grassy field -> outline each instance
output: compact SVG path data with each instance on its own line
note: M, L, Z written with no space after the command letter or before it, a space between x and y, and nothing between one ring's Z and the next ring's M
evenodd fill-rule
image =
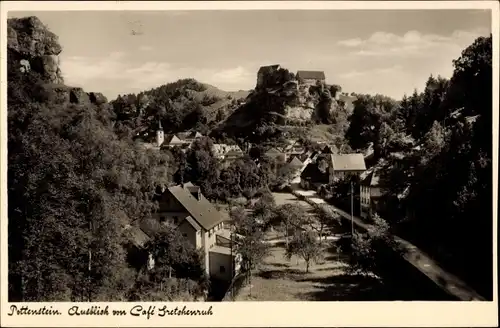
M320 263L312 264L309 273L305 273L306 267L304 260L294 257L288 262L284 256L284 249L281 245L271 249L271 253L266 259L263 265L253 274L251 286L248 285L242 288L234 301L325 301L348 300L365 300L372 299L381 286L376 279L371 277L353 276L346 274L346 265L341 257L330 246L324 250L324 260Z
M282 241L273 245L262 265L253 272L251 284L244 287L236 294L235 301L381 301L404 300L452 300L425 277L401 260L401 264L396 260L380 279L372 276L362 275L352 275L347 272L347 255L338 253L331 241L324 241L322 260L317 263L312 263L307 273L304 260L293 256L289 262L285 257L285 249ZM273 193L278 205L297 202L311 210L311 206L290 194L282 193ZM268 232L265 239L283 240L283 233L278 230ZM326 232L335 234L345 232L346 227L338 227L338 224L333 224Z

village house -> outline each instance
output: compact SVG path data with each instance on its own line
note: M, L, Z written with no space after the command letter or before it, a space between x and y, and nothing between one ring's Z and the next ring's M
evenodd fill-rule
M244 154L240 147L238 145L218 144L213 144L212 149L214 156L215 157L222 160L223 159L229 154L229 157L233 157L237 156L242 157Z
M316 85L318 82L325 83L325 78L326 80L325 73L322 71L298 71L296 75L297 80L302 84L311 85Z
M231 280L239 270L241 263L241 256L234 251L232 240L232 233L224 224L225 218L203 195L199 187L189 183L182 185L173 186L166 189L156 198L159 203L159 210L149 219L141 220L139 227L132 232L136 239L135 244L141 247L163 226L167 225L177 228L186 240L197 249L202 249L204 253L204 266L207 274L212 278L223 280ZM154 259L150 258L148 263L149 267Z
M366 168L363 154L357 153L353 153L351 154L330 154L329 159L329 183L333 183L338 180L350 175L358 175L367 170Z
M224 161L223 165L226 167L236 160L241 158L245 155L241 149L238 150L234 149L236 150L231 150L227 152L224 156Z
M377 211L378 200L382 195L382 191L381 187L379 183L379 177L376 167L364 172L360 176L360 198L361 218L371 218Z
M285 152L277 150L276 148L270 148L263 154L267 157L274 160L278 163L283 164L285 164L287 160L287 155Z
M328 183L328 172L326 169L324 170L316 163L310 163L302 170L300 177L300 186L304 189L318 189L322 185Z
M170 135L170 136L165 143L163 138L159 138L158 135L159 132L157 130L157 138L159 146L162 146L170 148L173 147L180 147L184 150L189 149L194 141L203 137L201 133L195 131L191 132L178 132L180 133Z
M290 181L293 183L299 183L300 181L300 175L302 171L304 168L304 163L296 156L292 156L287 162L287 163L280 168L280 173L289 176Z

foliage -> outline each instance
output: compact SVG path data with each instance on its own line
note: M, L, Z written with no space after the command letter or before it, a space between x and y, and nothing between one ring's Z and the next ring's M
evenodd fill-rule
M339 224L341 223L341 219L339 215L330 207L332 206L328 206L322 205L324 206L318 206L314 208L314 213L320 226L318 233L319 233L319 238L321 244L324 228L333 224Z
M362 149L368 146L369 143L380 140L379 136L381 127L384 122L389 122L394 113L397 109L397 102L390 98L380 95L373 96L367 95L358 95L357 99L354 103L354 109L352 114L349 118L350 123L346 135L350 145L354 149Z
M19 76L14 72L9 72L9 138L8 142L9 242L9 282L12 300L36 301L47 300L85 301L99 299L123 299L123 288L128 278L122 236L123 226L133 219L147 217L155 208L152 197L156 184L168 183L166 159L162 154L149 152L136 147L129 140L120 140L113 131L106 106L82 105L62 105L49 101L42 103L32 96L33 83L45 83L36 76ZM47 152L47 148L58 151Z
M167 276L171 278L173 273L175 277L182 278L187 278L192 280L205 281L209 278L205 276L205 271L203 267L202 255L195 249L193 245L183 238L179 231L173 227L168 227L161 230L155 235L153 239L148 242L145 247L153 257L155 261L154 273L158 276Z
M351 247L351 253L349 259L350 268L351 272L368 274L372 273L378 275L391 266L396 256L403 254L403 249L394 238L388 223L375 214L373 218L373 224L370 230L365 234L355 233L352 238Z
M259 265L269 253L269 245L263 241L264 239L264 234L260 226L255 224L254 218L246 214L243 208L239 207L231 211L231 216L236 232L240 235L236 235L236 252L240 254L242 259L242 270L249 273L248 278L250 283L252 275L251 271Z
M371 117L361 117L362 113L370 113L372 108L367 104L357 105L347 134L352 146L363 147L370 141L380 144L378 156L384 156L393 151L399 151L402 156L398 158L387 156L380 180L385 192L384 198L385 208L389 211L383 214L401 234L429 252L442 264L463 278L485 295L491 295L491 272L492 262L476 255L483 254L490 259L492 240L492 142L491 136L492 118L491 112L492 104L492 57L491 36L479 38L462 52L461 56L454 62L454 73L450 80L430 76L422 93L415 92L409 97L405 96L397 107L396 113L379 115L376 121L381 121L378 135L365 129ZM383 117L396 118L402 123L403 129L387 120ZM413 143L404 142L403 133L412 136ZM466 257L468 265L462 265ZM464 237L470 242L464 243ZM389 127L393 130L392 138Z
M287 248L289 241L289 235L301 230L302 230L302 225L304 224L307 217L307 211L302 205L293 203L289 203L278 206L275 210L275 214L270 221L269 224L272 225L279 223L283 225L285 229L285 236Z
M297 232L292 238L286 249L286 256L289 261L293 255L301 257L306 263L306 273L308 273L311 262L319 260L321 257L322 251L321 242L317 240L317 235L311 231Z

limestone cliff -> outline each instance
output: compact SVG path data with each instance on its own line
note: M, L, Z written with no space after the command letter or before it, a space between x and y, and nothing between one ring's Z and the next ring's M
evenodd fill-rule
M257 83L255 88L246 99L244 104L232 113L212 134L216 136L220 134L245 136L258 134L260 130L265 130L265 126L273 125L288 126L301 126L313 124L332 124L332 118L337 112L346 110L336 97L340 90L339 86L326 84L323 80L305 82L297 79L296 75L278 65L260 67L257 76Z
M79 104L94 103L99 105L107 103L107 99L100 93L86 93L82 88L72 87L64 85L64 81L60 66L59 54L62 52L62 48L58 41L58 37L52 32L35 16L29 17L8 19L7 28L7 51L9 72L18 71L24 74L32 73L36 73L40 80L41 98L47 101L53 101L59 103L72 103Z
M61 71L59 67L59 55L62 49L55 34L49 31L45 25L36 17L8 19L8 40L7 44L9 60L14 61L18 65L20 70L33 70L37 72L46 80L52 83L63 83L63 79Z

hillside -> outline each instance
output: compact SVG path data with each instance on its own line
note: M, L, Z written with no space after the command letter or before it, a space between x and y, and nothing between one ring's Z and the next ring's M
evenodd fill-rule
M259 142L274 138L283 131L283 127L291 127L287 130L294 131L294 137L306 134L317 124L334 125L333 135L344 135L346 123L351 107L340 96L341 90L340 86L326 84L324 79L311 82L304 82L289 71L276 65L268 67L262 67L257 74L257 84L255 89L250 92L244 104L239 107L212 131L212 136L217 138L223 135L235 139L242 139L252 142ZM332 141L329 134L325 139L323 134L319 141Z
M118 127L124 134L148 140L153 136L160 120L166 133L177 132L191 129L195 129L206 134L216 123L232 113L248 94L248 91L227 92L210 85L199 82L193 79L182 79L175 82L166 84L137 94L120 95L111 102L117 119Z

